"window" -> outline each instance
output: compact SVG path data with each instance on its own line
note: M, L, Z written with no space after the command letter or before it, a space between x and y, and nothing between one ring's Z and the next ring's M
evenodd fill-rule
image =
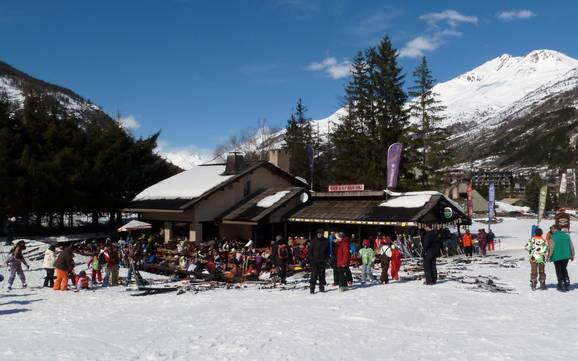
M251 182L250 180L245 183L245 184L243 192L243 196L246 197L251 193Z

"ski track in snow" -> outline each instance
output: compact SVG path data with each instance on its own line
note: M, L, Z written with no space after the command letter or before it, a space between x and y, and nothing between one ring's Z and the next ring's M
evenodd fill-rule
M564 295L556 291L553 264L546 265L548 290L532 292L529 288L529 265L524 247L532 220L508 219L492 228L502 241L496 254L522 258L517 268L504 268L493 265L470 264L464 274L498 277L496 282L515 289L513 294L474 292L471 285L445 280L430 288L417 281L410 280L386 285L358 286L342 294L333 289L324 294L309 295L307 290L258 289L253 286L242 289L218 289L200 293L164 294L134 298L122 287L75 293L34 288L21 290L19 280L15 281L15 289L8 294L5 279L0 285L0 360L249 360L563 360L573 359L578 350L578 267L574 261L568 267L574 290ZM31 288L40 284L44 273L39 262L34 262L26 275ZM573 222L573 238L577 237L578 222ZM7 270L3 267L0 271L6 277ZM544 221L544 229L553 222ZM483 226L476 223L474 231ZM407 276L402 267L401 277ZM333 272L327 271L329 281Z

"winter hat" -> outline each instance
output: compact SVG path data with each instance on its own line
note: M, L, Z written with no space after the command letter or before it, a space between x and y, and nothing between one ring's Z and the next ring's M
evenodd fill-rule
M369 246L370 244L369 240L368 239L364 239L363 242L363 246Z

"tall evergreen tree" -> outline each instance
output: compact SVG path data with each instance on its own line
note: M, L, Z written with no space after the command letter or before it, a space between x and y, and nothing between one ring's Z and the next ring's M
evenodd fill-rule
M359 52L354 60L350 79L345 88L345 94L343 105L347 112L341 118L339 123L329 137L333 154L333 168L336 179L341 182L362 182L366 179L369 161L365 146L371 137L367 119L372 116L370 99L371 95L369 69L364 52Z
M411 128L413 140L411 146L415 148L414 153L417 157L415 165L419 172L419 179L421 186L425 188L431 186L437 187L441 186L441 174L439 170L450 159L448 139L449 134L445 128L441 127L441 123L443 119L442 114L445 108L437 98L437 94L433 92L433 89L435 81L428 66L426 58L422 56L422 61L413 73L414 79L414 84L409 90L409 95L413 98L411 102L410 112L415 121Z
M398 142L407 144L407 136L406 129L408 125L408 115L405 109L406 95L403 89L404 75L397 63L398 53L393 47L389 37L385 37L376 48L370 48L367 56L370 69L370 94L369 98L371 114L365 118L370 137L368 147L369 164L367 182L370 188L377 189L383 189L386 185L387 150L391 144ZM407 170L402 160L401 177L406 177Z
M285 140L290 158L290 173L308 180L310 178L309 163L307 150L308 144L317 149L310 119L306 117L307 107L303 104L301 99L299 99L295 109L290 116L287 122Z

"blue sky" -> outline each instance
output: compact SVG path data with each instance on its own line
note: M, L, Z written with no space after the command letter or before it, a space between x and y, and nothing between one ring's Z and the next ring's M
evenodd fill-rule
M421 54L427 55L436 78L441 81L447 80L501 54L523 55L535 49L550 48L578 58L576 23L578 16L578 1L380 1L340 0L328 1L298 0L244 1L142 0L54 1L3 0L0 4L0 59L36 77L68 87L102 107L113 116L118 113L133 120L135 136L147 135L161 129L163 148L174 150L196 147L210 151L226 137L265 119L270 125L282 127L297 99L301 97L310 110L309 115L315 119L328 116L338 108L346 79L348 62L357 52L377 43L382 36L388 35L402 55L400 62L409 77Z

